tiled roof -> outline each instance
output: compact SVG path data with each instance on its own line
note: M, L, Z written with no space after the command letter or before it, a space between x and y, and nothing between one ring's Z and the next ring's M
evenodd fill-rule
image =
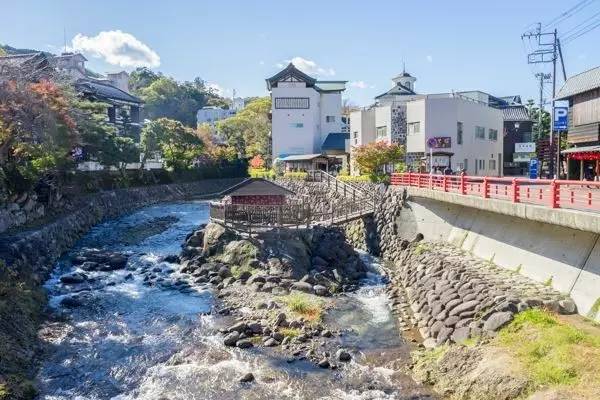
M555 99L560 100L566 99L575 95L595 89L600 87L600 67L597 67L568 78L564 85L560 89Z
M123 102L140 104L144 102L136 97L111 85L97 81L83 79L76 82L75 86L77 89L85 94L91 95L101 100L114 100Z
M509 106L502 109L504 121L529 121L531 120L526 107L524 106Z
M322 154L318 153L314 154L306 154L294 155L290 155L283 157L280 158L281 161L309 161L319 157L327 157Z
M398 84L388 91L380 95L375 97L377 99L387 95L395 95L393 96L402 95L415 95L416 93L410 89L400 84Z
M223 192L222 195L239 196L273 195L293 195L295 193L279 185L261 178L249 178L239 184L232 187Z
M343 91L346 89L345 85L347 81L317 81L315 85L315 88L320 91L331 92Z
M322 151L333 150L338 150L345 151L345 140L349 139L349 133L329 133L322 145Z

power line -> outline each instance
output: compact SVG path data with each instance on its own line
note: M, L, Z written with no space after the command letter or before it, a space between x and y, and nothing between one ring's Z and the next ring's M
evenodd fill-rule
M544 24L544 28L547 29L553 26L557 26L579 12L592 3L596 0L583 0L578 3L564 12L559 15L548 22Z
M564 39L564 43L569 43L578 38L586 34L600 26L600 19L597 20L587 25L578 31L572 34Z
M600 15L600 11L582 21L571 28L563 32L562 33L561 37L564 39L569 35L580 28L582 26L592 20L596 17Z

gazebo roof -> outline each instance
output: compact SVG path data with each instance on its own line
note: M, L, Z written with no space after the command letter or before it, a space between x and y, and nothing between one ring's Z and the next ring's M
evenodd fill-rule
M294 195L295 193L285 188L270 181L260 178L249 178L239 184L232 187L223 192L222 195L237 196L248 196L271 195Z

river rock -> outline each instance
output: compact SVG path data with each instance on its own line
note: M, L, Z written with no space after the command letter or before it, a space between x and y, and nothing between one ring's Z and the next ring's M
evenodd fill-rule
M325 286L319 285L315 285L313 288L316 295L321 296L329 296L329 291Z
M462 327L458 328L455 329L451 336L452 341L457 342L455 343L460 343L466 340L470 337L470 329L467 325L466 327Z
M223 342L226 346L230 346L231 347L236 346L236 344L240 336L240 332L234 331L225 336Z
M468 312L474 310L475 308L479 303L480 302L476 300L472 300L458 305L451 310L450 310L449 314L450 316L457 315L462 315L463 312Z
M63 283L68 284L79 284L85 282L87 279L87 275L86 275L82 273L74 272L75 273L66 274L60 277L60 281Z
M339 361L343 362L347 362L351 360L353 358L352 357L349 352L345 351L347 350L339 349L336 353L336 359Z
M313 291L313 286L307 282L303 282L299 281L300 282L296 282L291 285L291 289L301 291L307 293L312 293Z
M264 341L264 346L269 347L274 347L280 345L280 342L273 338L268 338L268 339Z
M328 359L327 358L323 358L318 362L318 366L321 368L322 368L326 369L330 367L330 363Z
M253 347L253 345L251 341L247 339L237 340L236 346L241 349L246 349L252 347Z
M79 307L83 305L83 303L79 297L77 296L68 296L63 298L60 302L61 306L68 308L74 308Z
M510 312L505 311L501 312L497 312L491 315L484 323L483 328L486 331L493 332L497 331L507 324L513 320L513 314Z
M249 383L254 381L255 379L254 375L251 373L247 373L241 377L240 380L241 383Z

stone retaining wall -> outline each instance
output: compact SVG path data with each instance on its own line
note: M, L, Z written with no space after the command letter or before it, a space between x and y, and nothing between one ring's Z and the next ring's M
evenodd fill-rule
M6 235L0 236L0 257L9 268L17 269L21 266L30 266L39 277L40 281L46 279L53 266L53 262L65 251L69 249L75 242L93 226L105 219L113 218L138 208L155 203L182 199L194 196L219 192L239 182L242 178L231 178L200 181L191 183L150 186L103 192L90 198L88 202L77 210L50 223L40 228L12 235Z

